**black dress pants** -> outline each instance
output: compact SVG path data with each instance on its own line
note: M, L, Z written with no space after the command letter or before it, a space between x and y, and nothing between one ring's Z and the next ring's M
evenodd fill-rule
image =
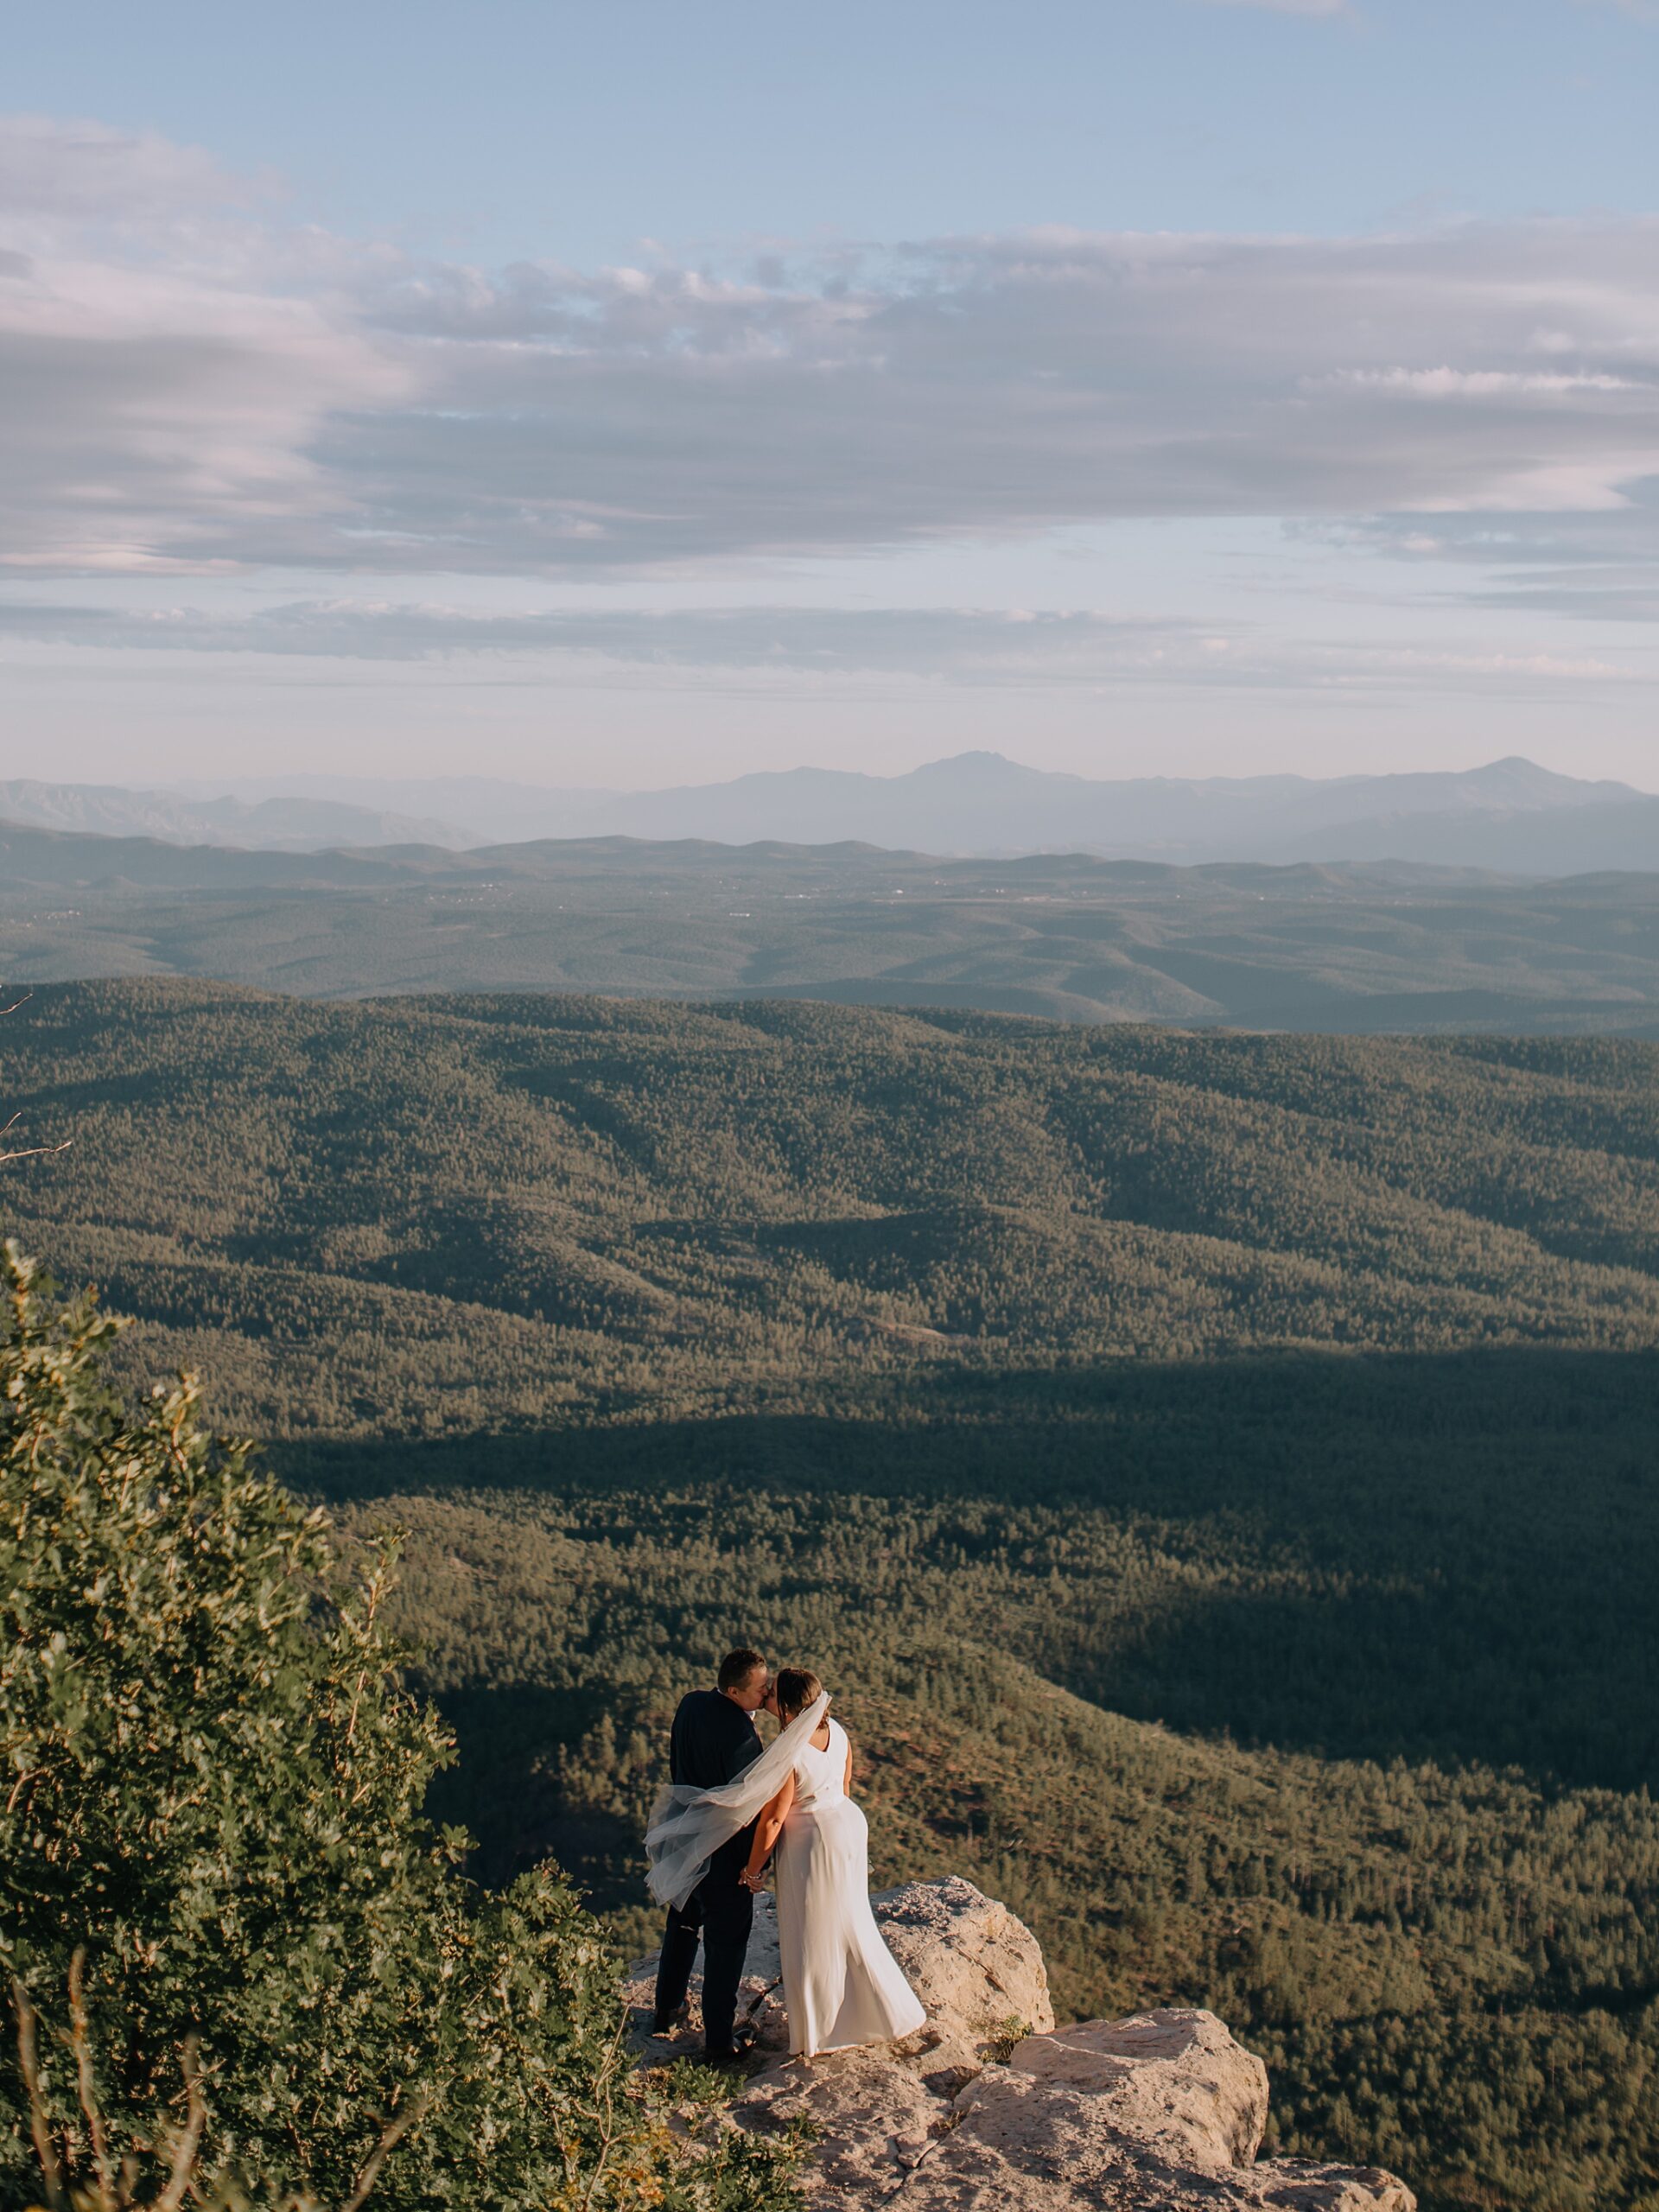
M666 2018L684 2000L701 1937L704 1954L702 2004L705 2049L715 2056L732 2050L737 1999L753 1920L753 1896L737 1879L737 1868L713 1864L683 1908L670 1907L659 1961L655 1998L658 2018Z

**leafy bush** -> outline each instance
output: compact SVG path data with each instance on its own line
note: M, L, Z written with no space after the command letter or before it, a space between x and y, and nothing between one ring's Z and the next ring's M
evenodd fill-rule
M60 1308L31 1264L8 1243L0 1407L0 1961L11 1981L18 2037L0 2062L0 2202L94 2208L202 2197L376 2206L664 2207L666 2212L755 2212L787 2193L788 2152L676 2117L683 2098L634 2074L612 1967L596 1929L561 1875L543 1867L492 1898L462 1879L463 1834L424 1822L423 1796L453 1747L435 1713L408 1694L384 1619L396 1548L372 1542L344 1579L327 1523L257 1471L248 1446L205 1433L189 1382L130 1413L99 1373L112 1329L88 1295Z

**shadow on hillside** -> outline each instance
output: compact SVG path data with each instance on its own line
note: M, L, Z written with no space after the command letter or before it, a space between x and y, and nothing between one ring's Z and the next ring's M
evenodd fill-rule
M661 1545L667 1586L680 1543L742 1524L744 1542L765 1541L765 1500L785 1500L795 1529L790 1580L858 1603L857 1567L836 1544L836 1497L881 1498L907 1516L918 1573L988 1572L979 1632L1065 1686L1133 1717L1330 1756L1510 1764L1569 1783L1629 1789L1659 1781L1659 1356L1510 1349L1442 1357L1313 1355L984 1376L944 1368L833 1418L787 1412L423 1442L283 1447L278 1462L301 1487L341 1500L442 1494L580 1522L584 1535L647 1533ZM1067 1551L1068 1523L1092 1536Z
M607 1906L629 1900L639 1847L639 1822L617 1808L574 1802L561 1770L561 1754L575 1749L588 1723L591 1697L518 1684L454 1690L438 1700L458 1744L457 1764L435 1778L428 1795L429 1816L466 1827L476 1840L467 1861L473 1877L492 1885L501 1885L520 1872L551 1856L595 1902Z

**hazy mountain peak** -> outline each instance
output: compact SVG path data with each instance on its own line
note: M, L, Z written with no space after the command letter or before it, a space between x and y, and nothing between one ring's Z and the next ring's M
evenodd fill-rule
M1044 771L1015 761L997 751L971 750L922 765L905 776L884 780L914 783L935 782L962 789L999 789L1014 784L1027 787L1082 783L1086 779L1064 772Z
M1522 755L1507 755L1465 773L1461 781L1508 804L1585 804L1588 798L1606 799L1622 796L1635 798L1643 796L1630 785L1613 781L1587 781L1545 768Z
M991 748L972 748L891 775L803 765L652 792L552 789L461 778L376 780L297 777L288 791L274 779L195 795L24 782L0 785L0 817L43 828L275 849L426 844L451 848L601 836L821 847L841 843L951 855L1087 851L1102 856L1178 863L1255 861L1279 863L1393 860L1534 874L1572 873L1593 865L1630 866L1642 834L1627 814L1659 804L1623 784L1581 780L1510 754L1471 769L1316 778L1279 773L1243 777L1096 779L1037 768ZM1605 834L1589 831L1597 809L1610 817ZM1597 860L1598 835L1611 857Z

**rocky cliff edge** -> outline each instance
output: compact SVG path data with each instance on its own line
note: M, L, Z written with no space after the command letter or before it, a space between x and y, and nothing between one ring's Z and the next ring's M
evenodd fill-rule
M1171 2007L1056 2030L1041 1951L1028 1929L962 1878L905 1885L873 1900L884 1935L928 2012L929 2026L905 2042L823 2056L808 2069L787 2056L775 1923L769 1898L759 1901L742 2004L762 2050L729 2110L734 2125L772 2134L804 2118L814 2130L807 2192L813 2212L860 2212L883 2204L898 2212L1415 2212L1412 2191L1386 2171L1296 2159L1257 2160L1268 2110L1267 2069L1210 2012ZM694 2023L673 2041L639 2037L645 2063L697 2055ZM632 1970L629 1999L648 2009L654 1960Z

